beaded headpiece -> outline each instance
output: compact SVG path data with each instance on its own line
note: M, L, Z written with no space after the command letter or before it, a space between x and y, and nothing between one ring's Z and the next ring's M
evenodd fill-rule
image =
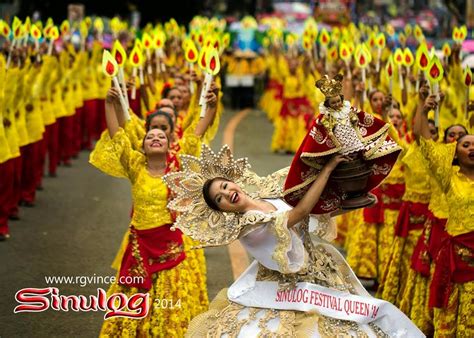
M342 94L342 88L343 90L342 81L343 77L341 74L337 74L331 81L328 76L329 75L326 75L321 79L316 82L316 87L319 88L326 98L333 97L337 96Z
M214 210L208 206L203 196L203 186L207 180L219 177L238 183L243 177L250 166L246 158L234 160L232 153L226 144L216 155L207 145L202 145L201 157L197 158L193 156L185 155L181 156L182 162L181 172L174 172L164 176L165 182L176 196L167 204L170 209L180 213L173 226L200 243L204 246L215 246L228 244L237 238L241 230L240 215Z

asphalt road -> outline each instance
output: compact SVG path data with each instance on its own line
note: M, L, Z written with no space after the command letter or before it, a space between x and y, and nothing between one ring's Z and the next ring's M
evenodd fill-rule
M34 288L57 287L61 295L97 295L97 288L107 289L108 285L100 282L100 277L116 275L110 266L128 225L131 203L129 183L125 181L106 176L88 164L89 152L82 152L71 168L60 167L57 178L44 177L44 191L39 191L35 208L21 208L21 221L10 222L11 239L0 244L0 337L97 337L103 321L104 312L63 312L50 309L40 313L22 313L14 314L13 310L18 303L14 296L22 288ZM268 174L290 164L292 156L270 154L272 127L262 112L252 111L237 127L234 143L236 157L247 156L257 174ZM223 288L231 284L233 277L227 248L206 249L208 268L208 292L211 299ZM235 112L229 111L223 115L219 134L214 141L213 149L217 150L221 147L222 133L227 122ZM46 283L46 276L72 276L77 283L73 284ZM97 282L84 285L85 277Z

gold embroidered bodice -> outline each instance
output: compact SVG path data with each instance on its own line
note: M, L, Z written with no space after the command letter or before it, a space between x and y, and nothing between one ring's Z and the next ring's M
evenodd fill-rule
M406 185L403 200L413 202L424 203L428 203L429 201L431 191L430 182L427 178L429 175L427 168L427 164L422 155L418 145L414 141L409 147L401 161L404 167L404 176Z
M105 173L115 177L128 178L132 184L133 214L131 222L135 228L141 230L148 229L172 223L172 218L167 207L168 197L168 190L162 178L158 176L154 177L148 171L146 167L146 158L142 153L132 149L131 143L129 139L125 134L124 130L121 129L110 139L108 132L103 133L94 150L90 156L90 163Z

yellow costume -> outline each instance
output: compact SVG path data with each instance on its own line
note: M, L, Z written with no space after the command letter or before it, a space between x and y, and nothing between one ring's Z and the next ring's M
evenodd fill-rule
M278 61L280 57L273 54L271 54L266 57L266 67L268 70L268 83L261 98L259 102L259 107L267 113L268 118L272 121L276 119L281 109L282 103L282 93L283 89L282 80L279 69Z
M271 150L275 152L277 151L296 152L300 146L308 131L308 128L314 115L314 111L306 95L303 70L301 66L296 69L294 73L289 72L288 65L280 65L284 70L283 101L281 110L274 120L274 125L275 129L272 138Z
M196 267L188 259L184 259L181 263L170 269L161 270L152 276L152 286L148 292L155 303L151 306L147 317L140 320L125 318L117 318L105 321L100 336L105 337L127 336L182 337L186 331L190 319L207 308L207 295L203 299L196 281L195 271ZM168 202L168 190L161 177L152 176L146 169L146 158L142 153L133 150L130 141L121 128L112 139L105 132L97 144L95 150L91 153L90 162L101 170L112 176L128 178L132 185L132 190L134 210L131 226L138 230L146 230L169 225L174 221L166 206ZM123 293L130 295L140 291L138 288L123 286L113 283L108 291L108 295L115 293ZM171 300L175 303L180 302L180 307L164 308L157 306L156 301L165 299ZM130 236L130 229L125 236L120 250L114 263L120 263Z
M428 178L429 176L425 167L423 158L419 149L416 143L412 143L401 161L404 167L405 187L405 192L402 199L401 216L397 222L396 232L393 244L391 247L390 255L382 277L378 293L381 298L399 306L404 292L407 287L411 289L411 285L406 282L409 274L412 254L423 229L426 219L428 203L430 198L430 187Z
M421 150L428 163L430 171L445 194L448 207L448 220L446 224L446 231L449 236L445 240L435 261L435 269L432 282L431 292L435 291L441 293L450 290L448 305L441 308L434 307L434 336L443 336L470 337L474 336L474 317L472 316L474 299L474 285L472 267L469 263L474 255L473 250L464 245L470 245L472 249L474 224L472 221L474 217L474 181L462 174L457 166L452 165L455 147L444 147L437 145L431 140L421 138ZM449 256L455 267L448 265L448 269L458 268L458 261L468 261L468 268L457 270L458 274L470 275L466 282L460 283L452 280L451 285L446 285L446 282L440 283L437 288L433 289L433 285L436 281L437 269L442 267L443 260ZM454 246L455 250L446 250L446 244ZM430 294L430 304L433 298L437 298L439 294ZM458 238L464 238L464 244L457 244Z

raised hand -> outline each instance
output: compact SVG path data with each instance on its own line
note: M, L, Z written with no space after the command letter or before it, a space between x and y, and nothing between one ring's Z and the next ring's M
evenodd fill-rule
M423 108L423 112L426 114L430 111L436 109L436 108L438 104L436 95L431 95L425 100Z

